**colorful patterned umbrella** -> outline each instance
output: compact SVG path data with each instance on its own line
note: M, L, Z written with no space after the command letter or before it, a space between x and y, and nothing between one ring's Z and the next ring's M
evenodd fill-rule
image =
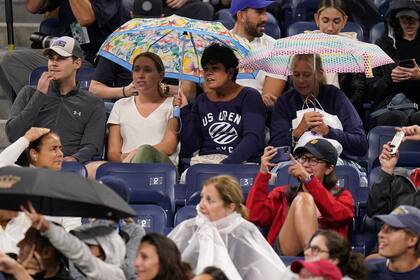
M124 67L131 71L132 63L133 59L140 53L148 51L158 54L164 62L165 68L165 76L171 78L182 80L190 80L196 82L202 82L202 71L200 60L204 48L213 43L218 43L232 48L239 60L243 59L248 53L250 49L250 43L226 29L221 23L197 20L173 15L165 18L137 18L129 21L112 33L102 45L99 54ZM254 78L256 74L251 71L240 70L238 78Z
M252 50L247 58L241 61L240 66L247 69L254 69L263 70L267 72L284 75L290 75L290 66L291 58L296 54L319 54L322 59L323 68L326 73L365 73L366 77L373 77L372 68L395 62L377 45L366 43L346 37L337 35L330 35L322 33L302 33L297 35L280 39L275 42L271 48L258 49Z

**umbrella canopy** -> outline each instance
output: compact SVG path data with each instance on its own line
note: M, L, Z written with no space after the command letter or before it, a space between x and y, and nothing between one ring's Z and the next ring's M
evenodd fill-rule
M243 59L248 53L250 49L249 42L228 30L221 23L198 20L173 15L165 18L136 18L129 21L112 33L103 44L100 49L99 54L131 71L134 58L139 54L147 51L152 52L160 56L165 66L165 76L169 78L173 78L181 80L189 80L195 82L202 82L202 72L200 60L203 52L206 47L213 43L217 43L228 46L232 49L239 60ZM240 70L237 78L254 78L256 74L251 71Z
M32 203L36 211L42 214L52 216L62 216L87 217L109 219L116 219L135 216L135 211L113 191L106 186L95 181L87 179L77 174L72 173L58 172L48 169L28 168L8 166L0 169L0 208L19 211L21 205L25 205L29 201Z
M302 33L296 35L280 39L275 42L272 47L268 48L252 50L247 58L241 61L240 67L263 70L270 73L285 75L290 75L290 63L293 55L300 54L319 54L322 60L323 68L326 73L365 73L366 77L373 77L372 68L387 64L395 63L379 46L363 42L343 36L335 35L330 35L323 33Z

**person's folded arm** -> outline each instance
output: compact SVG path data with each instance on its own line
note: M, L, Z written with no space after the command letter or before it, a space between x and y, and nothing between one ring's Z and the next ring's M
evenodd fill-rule
M330 128L328 133L324 137L337 140L343 147L343 154L347 156L358 156L360 157L365 155L367 151L368 146L367 139L361 120L357 112L354 107L346 96L343 92L341 92L335 103L335 108L337 108L337 117L341 122L343 126L343 130L338 129L334 128Z
M289 117L289 107L290 107L285 98L280 97L275 104L272 114L271 120L270 135L270 139L269 144L274 147L285 146L292 146L292 120L290 115Z
M97 155L101 155L102 150L105 131L105 121L106 117L105 108L103 102L98 102L93 111L86 126L85 127L83 136L80 143L81 148L72 156L82 163L92 159L93 156Z
M172 155L176 151L178 143L178 121L174 118L170 118L168 122L163 138L160 143L159 143L153 146L161 152L168 156Z
M45 94L38 91L32 92L35 90L29 86L25 86L19 93L15 101L12 106L10 113L10 116L6 123L6 133L10 142L14 142L20 137L24 135L27 130L34 126L36 120L38 116L40 111L46 102L49 97Z
M181 116L180 133L179 135L181 143L181 147L184 153L191 156L197 150L201 149L202 143L201 127L201 123L200 119L198 115L198 108L196 104L188 105L181 108Z
M94 11L92 7L92 4L90 0L69 0L70 6L72 10L72 12L78 23L82 26L88 26L95 22L96 20L96 16Z

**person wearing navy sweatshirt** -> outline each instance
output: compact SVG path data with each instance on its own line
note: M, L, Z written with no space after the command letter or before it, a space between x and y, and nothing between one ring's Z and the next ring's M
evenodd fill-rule
M215 163L231 163L258 162L264 147L264 132L266 117L266 109L260 94L254 89L240 86L235 83L237 72L238 60L231 49L225 46L214 44L204 50L201 60L204 72L205 84L209 90L197 98L194 104L186 106L186 99L179 96L174 98L174 106L181 106L181 114L182 128L180 134L181 146L185 155L191 155L198 150L200 156L217 155L218 160L208 161Z
M272 117L270 146L292 146L293 142L297 142L302 135L307 131L319 134L326 138L335 139L343 146L342 159L355 161L359 160L367 153L367 140L360 117L354 107L344 93L334 86L324 84L325 79L323 75L322 63L320 57L316 55L316 76L313 75L314 55L295 55L292 61L292 75L293 87L282 95L275 104ZM306 112L300 122L294 130L292 127L292 120L296 118L296 112L302 109L306 97L312 101L307 103L314 103L315 98L321 105L324 111L332 115L336 115L342 124L343 130L330 127L324 123L323 117L319 111Z

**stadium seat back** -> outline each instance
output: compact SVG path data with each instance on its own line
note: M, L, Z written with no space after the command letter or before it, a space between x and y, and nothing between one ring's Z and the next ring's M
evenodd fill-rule
M294 21L309 21L313 19L313 15L316 13L318 6L318 0L293 0Z
M140 225L145 229L146 233L157 232L165 235L167 227L167 219L165 211L161 207L157 205L151 204L146 204L140 205L139 203L135 205L130 205L136 213L136 217L133 218L135 222Z
M384 144L385 144L389 141L391 141L394 136L396 131L394 127L390 126L377 126L370 130L368 134L368 143L369 147L368 152L368 172L371 172L371 170L380 165L379 160L379 156L382 150ZM405 167L420 166L420 145L415 141L406 141L401 144L399 148L399 159L396 166Z
M385 31L385 27L383 22L379 22L373 26L372 27L370 31L370 43L374 44L377 40L383 36Z
M81 67L77 72L76 77L76 81L80 82L81 86L82 89L88 90L93 74L95 70L95 68L91 67ZM44 72L48 71L48 67L42 66L35 69L30 73L29 78L29 85L34 86L38 85L37 84L39 79Z
M63 161L62 164L61 171L64 172L69 172L76 173L84 177L87 177L87 170L85 166L81 163L77 162Z
M252 186L254 181L254 179L259 170L259 166L255 164L197 164L190 167L187 172L186 179L186 196L187 202L193 194L201 192L203 182L211 177L224 174L230 175L236 178L239 182L244 192L247 193Z
M196 206L186 206L181 208L176 212L174 222L174 227L175 227L182 222L188 219L195 217L197 214Z

